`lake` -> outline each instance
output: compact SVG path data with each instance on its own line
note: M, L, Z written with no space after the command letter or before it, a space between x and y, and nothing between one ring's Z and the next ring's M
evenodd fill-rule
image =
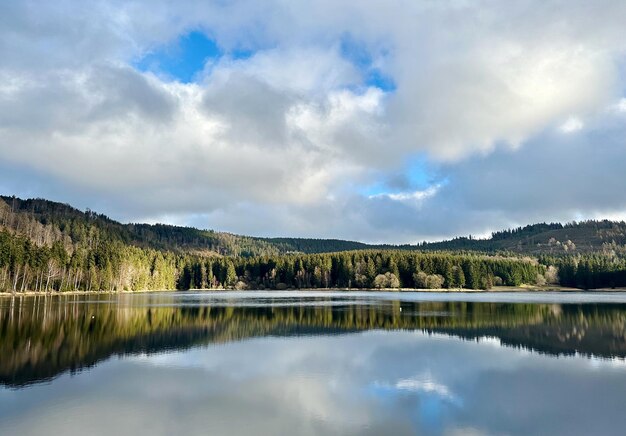
M244 434L291 435L362 434L408 435L413 434L453 435L470 434L623 435L626 427L626 293L479 293L281 292L250 291L246 292L181 292L13 297L0 298L0 435L107 435Z

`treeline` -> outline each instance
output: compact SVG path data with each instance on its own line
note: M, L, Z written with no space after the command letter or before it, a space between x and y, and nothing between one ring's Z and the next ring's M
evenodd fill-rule
M36 245L28 237L16 235L3 229L0 233L0 291L11 292L50 292L107 290L111 291L132 290L237 288L243 289L334 288L449 288L489 289L493 286L554 283L584 289L626 287L626 260L614 256L598 255L541 256L538 261L527 258L462 254L417 252L398 250L375 251L371 250L303 255L298 254L250 257L206 257L137 247L116 241L102 241L66 246L61 239L49 245Z
M423 253L400 251L359 251L305 255L284 255L253 257L205 257L141 248L115 241L100 241L92 246L76 246L68 250L59 240L50 246L33 244L29 238L15 235L3 229L0 233L0 290L14 292L32 291L39 292L63 291L188 289L201 288L277 289L298 288L455 288L488 289L497 284L517 286L523 283L535 283L545 271L545 267L531 260L466 254L464 255Z
M283 238L258 238L208 230L162 224L122 224L106 216L89 210L83 212L68 205L41 199L31 199L23 200L16 197L0 196L0 228L6 228L27 236L39 245L52 243L63 238L66 245L86 243L92 245L100 240L110 242L116 241L141 247L185 253L191 251L228 256L240 256L247 257L284 254L296 252L309 253L342 251L368 248L367 244L357 242L329 239Z
M0 197L0 291L55 291L217 288L399 288L459 288L488 289L495 285L543 284L550 283L586 289L626 286L626 222L590 221L564 224L539 224L496 233L490 239L458 238L451 241L398 246L382 245L374 246L351 241L295 238L256 238L168 225L122 224L92 211L82 212L67 205L39 199L23 200L13 197ZM537 253L540 262L519 258L526 248ZM491 256L481 255L476 252L509 254ZM575 246L568 238L577 234ZM563 251L560 246L573 249ZM597 251L588 251L597 245Z
M261 238L260 240L267 242L278 248L280 253L316 253L336 252L376 248L381 248L378 246L374 246L360 242L332 239L300 238ZM385 248L391 248L390 245Z
M618 257L614 255L606 255L599 253L598 254L576 255L555 257L549 256L544 256L540 257L540 261L558 267L560 285L584 289L611 288L622 287L626 287L626 259Z
M510 229L494 232L492 232L491 239L495 241L500 240L513 238L526 237L535 235L552 230L563 229L564 226L560 223L541 223L537 224L529 225L523 227L519 227L514 229Z
M161 224L152 225L144 224L122 224L107 217L89 210L83 212L68 205L41 199L32 199L24 200L14 197L0 197L0 228L5 228L27 236L33 240L39 240L49 245L62 235L68 239L65 243L94 245L100 241L109 242L119 242L143 248L180 252L197 251L222 255L241 256L248 256L280 253L280 248L262 239L206 230Z
M13 235L5 230L0 232L0 291L8 292L95 291L144 290L175 289L179 280L178 263L181 258L173 253L149 249L143 249L118 242L100 242L92 247L75 247L69 251L59 242L55 242L50 246L37 246L26 237Z
M489 289L495 285L518 286L525 283L534 284L545 274L546 268L533 260L471 254L422 253L397 250L393 251L358 251L303 255L268 256L250 258L202 259L186 257L179 285L179 289L200 288L210 288L214 286L262 289L337 288L450 288Z
M89 210L83 212L68 205L41 199L24 200L14 197L0 196L0 227L28 237L38 245L49 245L60 240L68 249L70 244L86 243L91 246L100 240L121 242L139 247L183 253L191 252L229 256L253 257L297 253L311 254L355 250L460 251L477 251L485 253L552 254L562 251L581 253L601 253L607 244L617 244L617 252L626 254L626 223L605 220L599 221L593 220L563 224L555 223L540 223L492 233L490 239L477 239L471 236L436 242L425 242L417 244L391 245L384 244L374 245L358 242L333 239L291 238L259 238L193 228L159 224L122 224L107 217Z
M564 224L556 223L541 223L495 232L487 239L476 239L471 236L465 237L458 237L450 240L418 244L419 250L460 250L479 251L488 253L509 252L537 255L559 252L558 248L567 246L569 248L576 247L575 251L582 253L602 253L604 245L614 243L623 247L626 243L626 222L622 221L598 220L577 221Z

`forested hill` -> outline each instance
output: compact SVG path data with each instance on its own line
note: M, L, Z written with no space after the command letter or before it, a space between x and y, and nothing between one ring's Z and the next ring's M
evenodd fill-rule
M536 255L551 255L597 253L626 255L626 223L610 221L588 221L564 224L556 223L544 223L495 232L487 239L461 237L446 241L399 246L366 244L359 242L331 239L293 238L263 238L237 235L221 232L161 224L123 224L89 210L83 212L66 204L40 199L23 200L15 197L0 196L0 227L25 235L39 245L49 245L58 240L67 245L74 243L87 243L91 240L105 240L111 242L120 242L140 247L209 256L214 255L241 256L245 257L294 253L321 253L370 249L477 251L490 253L507 252Z
M296 252L307 253L319 253L352 250L368 248L367 244L356 242L328 239L276 238L260 238L237 235L223 232L162 224L122 224L103 215L88 210L84 212L66 204L40 199L30 199L24 200L14 197L0 196L0 229L5 228L27 237L38 245L49 245L58 241L65 245L85 243L90 246L92 241L120 242L140 247L204 255L251 256L284 254Z
M390 249L432 251L472 251L488 253L499 253L506 252L531 255L551 255L599 253L626 256L626 222L604 220L598 221L590 220L563 224L559 223L539 223L492 233L491 237L484 239L478 239L471 236L436 242L398 245L383 244L375 245L349 241L288 238L254 239L270 243L282 252L298 252L311 253L366 249Z
M167 225L123 224L91 211L82 212L68 205L38 199L24 200L12 197L0 197L0 291L22 292L27 291L191 289L198 288L276 289L299 288L459 288L488 289L495 285L519 286L525 284L542 286L547 283L586 288L626 286L625 224L605 221L574 224L542 224L495 233L487 240L460 238L444 242L396 247L387 245L377 246L348 241L287 238L265 239Z
M460 250L490 252L512 252L535 255L552 255L597 253L626 255L626 223L606 220L598 221L590 220L565 224L557 223L540 223L492 233L491 237L487 239L477 239L470 236L457 238L451 240L424 244L419 247L423 250Z

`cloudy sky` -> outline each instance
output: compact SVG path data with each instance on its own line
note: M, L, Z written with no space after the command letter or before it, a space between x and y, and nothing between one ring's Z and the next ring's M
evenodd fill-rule
M255 235L333 237L378 242L414 242L471 233L479 236L496 229L542 221L626 216L626 1L513 1L315 0L116 1L41 1L7 0L0 2L0 193L29 197L43 197L102 212L122 221L167 222Z

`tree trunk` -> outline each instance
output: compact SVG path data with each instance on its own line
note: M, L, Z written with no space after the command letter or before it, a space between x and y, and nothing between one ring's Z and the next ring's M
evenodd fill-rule
M26 283L28 276L28 270L25 266L24 270L20 292L24 292L26 289Z
M12 287L13 292L16 292L17 288L17 284L19 279L19 270L20 270L19 266L18 266L15 272L13 283L13 289Z
M65 272L66 274L65 268L62 272L61 277L61 282L59 287L59 291L62 291L64 282L65 280Z

